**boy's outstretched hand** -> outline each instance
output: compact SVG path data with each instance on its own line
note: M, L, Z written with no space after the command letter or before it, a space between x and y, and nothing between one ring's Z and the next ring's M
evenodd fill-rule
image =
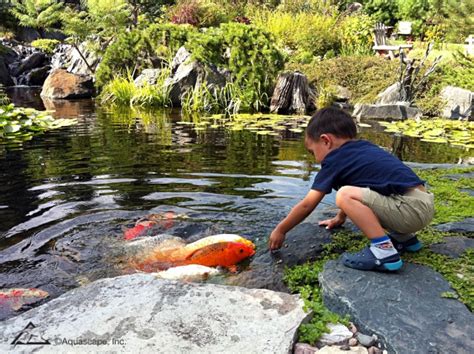
M320 226L326 226L326 229L331 229L340 226L345 223L346 218L345 214L342 214L342 216L340 211L334 218L321 221L317 224Z
M281 248L285 239L285 234L275 229L271 234L268 242L270 250L275 250Z

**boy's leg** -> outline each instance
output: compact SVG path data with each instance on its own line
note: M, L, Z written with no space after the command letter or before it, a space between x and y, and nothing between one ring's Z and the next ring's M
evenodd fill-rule
M352 268L367 270L397 270L402 266L402 262L397 251L386 234L377 216L372 209L363 203L363 193L364 189L358 187L348 186L341 187L336 196L336 204L361 230L371 241L371 246L366 248L359 252L350 254L344 254L342 259L345 265Z

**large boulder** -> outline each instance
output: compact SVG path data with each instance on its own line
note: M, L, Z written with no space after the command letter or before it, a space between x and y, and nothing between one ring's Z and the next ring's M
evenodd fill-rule
M473 106L474 98L474 92L464 89L458 87L448 86L441 91L441 97L446 103L444 108L442 112L442 116L446 118L457 119L461 118L465 118L471 120L474 118L473 114L474 112Z
M43 53L38 51L39 52L35 52L24 59L22 60L20 65L13 72L14 76L19 76L23 73L30 71L35 68L41 67L48 63L48 59L46 55L46 54Z
M474 353L474 316L462 302L442 297L443 292L453 292L447 281L438 273L428 267L408 263L399 273L392 274L362 271L348 268L336 261L329 261L325 266L319 277L325 305L331 310L340 314L349 314L352 320L363 333L375 334L384 342L390 353Z
M71 291L39 307L0 323L1 352L9 352L13 347L11 342L41 342L34 347L35 352L43 353L58 352L83 353L88 350L101 351L176 353L192 352L199 353L279 353L286 354L291 352L299 325L309 317L303 310L303 301L296 296L277 292L209 284L197 284L158 279L154 274L134 274L114 278L102 279ZM101 346L68 345L64 342L80 340L105 344Z
M134 82L137 87L142 87L146 85L156 85L159 78L162 72L162 69L144 69L137 78L135 78Z
M56 49L51 59L51 65L53 69L66 69L68 72L80 75L91 75L93 74L78 51L74 46L67 44L60 44ZM86 43L81 43L78 47L87 62L93 70L98 65L100 58L93 51L88 49Z
M0 58L0 85L3 86L12 86L15 84L14 83L11 77L7 66L3 58L1 56Z
M398 82L390 86L382 92L378 94L376 102L376 104L394 104L400 101L400 83Z
M411 107L404 103L397 103L395 104L369 105L370 104L356 104L353 114L358 120L365 119L395 120L413 119L422 114L416 107Z
M217 89L225 86L227 81L227 73L222 72L213 66L206 66L194 60L191 60L191 54L183 47L179 49L172 62L171 76L165 80L165 86L169 91L170 100L174 106L180 106L182 97L184 93L204 83L208 85L209 88Z
M53 99L91 98L94 94L94 87L92 79L90 76L72 74L62 69L56 69L51 72L44 83L40 96Z

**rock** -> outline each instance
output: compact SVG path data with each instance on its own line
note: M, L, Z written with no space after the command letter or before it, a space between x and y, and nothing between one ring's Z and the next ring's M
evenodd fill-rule
M18 67L13 72L14 76L18 76L25 72L29 71L32 69L44 66L48 61L46 54L43 53L38 51L25 58Z
M51 72L44 83L41 95L43 97L54 99L64 99L87 98L93 97L94 91L94 86L91 77L73 74L61 69L56 69Z
M297 343L294 348L293 354L312 354L317 352L318 350L318 348L308 345L310 344L304 343Z
M320 343L324 345L330 345L337 344L352 338L353 334L347 327L341 324L333 324L329 323L327 326L331 333L324 333L319 340Z
M335 99L338 102L344 102L349 101L352 96L352 95L349 89L345 87L338 85L333 86Z
M435 227L437 230L445 232L459 233L470 234L474 233L474 217L472 218L467 218L461 221L455 222L451 222L443 224L437 225Z
M26 82L25 84L29 86L42 86L48 75L51 68L49 65L43 67L39 68L32 69L26 76Z
M1 56L0 58L0 85L3 86L12 86L15 84L14 83L11 77L7 66L3 58Z
M305 75L299 72L286 72L288 73L283 73L278 76L277 83L273 92L270 105L270 112L284 114L291 113L304 114L309 110L314 107L314 94L310 87L307 79Z
M418 117L421 113L417 108L408 106L404 103L398 103L394 104L374 105L362 104L358 104L355 106L353 114L359 122L362 119L377 119L386 120L390 119L395 120L402 120L414 118Z
M171 64L171 70L172 74L176 73L177 70L179 66L187 61L191 57L191 53L189 53L185 47L180 47L174 57Z
M350 338L348 342L349 346L356 346L358 343L357 339L355 338Z
M383 352L382 350L377 347L373 346L372 346L368 348L368 354L382 354Z
M361 333L357 333L356 337L360 344L366 347L370 347L374 345L376 342L376 340L372 337Z
M452 290L447 281L438 273L428 267L408 263L398 274L391 274L360 271L345 267L340 262L328 261L319 277L325 305L331 310L342 315L349 314L360 330L366 333L376 333L390 353L424 353L433 352L470 353L474 352L474 317L464 304L456 300L443 298L440 294Z
M398 82L390 86L382 92L377 95L377 97L376 104L381 105L392 104L396 104L399 100L400 102L400 83Z
M444 117L453 119L466 118L470 120L474 119L473 112L474 92L464 89L457 87L451 86L447 86L441 91L440 95L442 99L446 101L446 104L443 110L442 115Z
M206 66L196 61L190 61L186 60L178 65L175 71L172 70L171 78L166 79L164 84L169 90L169 94L170 100L174 106L180 106L182 97L184 93L205 82L208 84L208 88L216 88L225 86L227 79L225 75L212 66Z
M318 351L318 354L347 354L351 353L358 354L368 354L368 352L366 348L362 346L350 347L349 346L349 350L343 350L336 346L325 346Z
M75 47L68 44L62 44L57 46L51 60L51 65L53 69L66 69L68 72L80 75L92 75L91 71ZM100 62L100 58L92 51L87 48L87 43L85 42L78 45L78 46L91 68L95 69Z
M134 81L135 85L138 87L142 87L146 84L152 85L156 85L158 77L159 77L162 70L160 69L144 69L141 73Z
M430 245L430 249L434 252L448 256L452 258L458 258L468 249L474 249L474 239L465 237L446 237L442 242Z
M107 342L109 351L159 352L164 353L189 352L210 353L222 351L233 353L288 353L292 351L298 327L309 315L302 310L303 302L298 296L264 290L258 290L210 284L199 284L157 279L153 274L134 274L111 278L102 279L68 292L42 306L0 323L0 337L4 339L2 350L11 349L10 343L31 323L43 339L55 344L65 338L73 340L79 338ZM61 352L82 353L86 350L82 346L53 347ZM51 351L52 346L39 344L34 347L36 352L46 353ZM121 341L121 344L112 344L113 339Z
M357 328L351 321L349 327L349 328L352 333L355 334L358 332Z

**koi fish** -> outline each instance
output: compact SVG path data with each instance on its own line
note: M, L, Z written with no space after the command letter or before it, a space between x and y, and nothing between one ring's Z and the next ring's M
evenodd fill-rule
M135 266L146 272L155 271L156 269L161 270L167 269L172 267L192 264L196 264L211 267L215 267L220 266L225 267L232 271L236 271L236 264L255 254L255 249L243 243L231 242L220 242L205 246L190 253L184 258L173 258L172 256L165 259L146 259Z
M156 274L158 278L175 280L194 281L204 280L211 276L218 274L220 272L215 268L213 268L195 264L190 264L192 265L187 265L169 268L169 269L165 271L161 271Z
M150 229L157 225L163 226L166 230L174 226L174 219L181 218L185 218L185 215L177 214L173 212L166 212L162 214L150 214L145 217L138 220L133 228L128 229L124 231L124 240L131 240L143 235Z
M0 308L8 310L18 311L23 305L30 304L37 302L49 296L49 293L40 289L34 288L14 288L10 289L0 289Z

